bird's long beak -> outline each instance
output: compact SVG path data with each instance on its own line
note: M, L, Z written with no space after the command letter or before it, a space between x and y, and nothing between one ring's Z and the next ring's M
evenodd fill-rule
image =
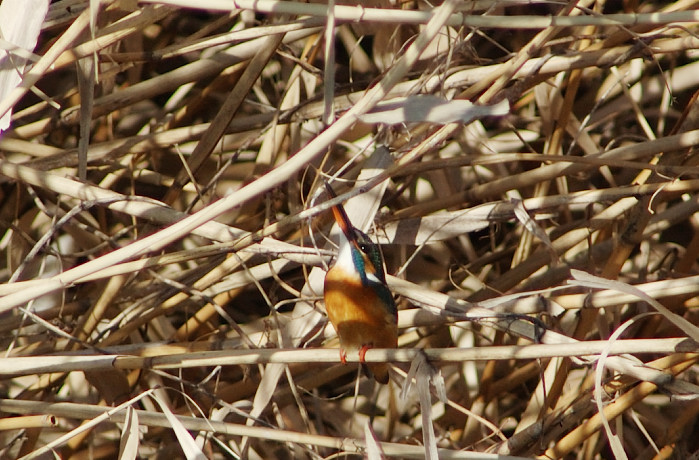
M353 232L353 227L342 205L336 205L331 208L336 222L349 242L356 245L356 238L354 230ZM325 186L327 191L331 198L335 198L337 196L334 191L329 184L325 181Z

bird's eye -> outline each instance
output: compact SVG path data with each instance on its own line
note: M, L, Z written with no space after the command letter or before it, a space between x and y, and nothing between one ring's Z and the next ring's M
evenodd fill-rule
M360 243L359 246L361 251L365 253L367 253L369 248L368 249L368 245L363 243Z

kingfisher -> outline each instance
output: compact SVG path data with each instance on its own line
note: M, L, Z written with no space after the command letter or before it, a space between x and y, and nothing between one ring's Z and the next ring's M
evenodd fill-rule
M340 340L340 355L342 363L346 364L346 350L359 350L360 361L379 383L387 384L389 380L388 363L364 363L366 351L370 348L397 348L397 310L392 294L387 286L382 256L377 245L372 242L367 235L354 227L351 223L342 205L332 207L334 218L341 230L338 256L326 275L324 283L324 296L327 314L337 333ZM325 183L327 192L333 199L336 195L329 184Z

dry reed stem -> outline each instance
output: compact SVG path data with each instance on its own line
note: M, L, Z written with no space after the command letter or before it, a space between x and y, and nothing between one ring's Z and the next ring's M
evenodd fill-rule
M422 2L312 3L272 0L87 1L53 2L21 85L0 101L0 114L13 110L12 126L0 138L0 332L6 353L0 358L0 453L9 458L55 452L63 458L115 457L127 443L142 457L204 453L211 458L318 458L369 455L403 458L478 458L684 458L699 453L696 361L699 285L699 165L696 160L699 17L696 2L604 4L590 0L561 5L539 2L446 1L435 6ZM341 366L335 330L325 321L321 281L335 251L327 209L343 201L353 222L382 244L390 287L399 300L399 350L369 349L366 362L392 362L391 385L380 386L360 374L356 351ZM491 104L507 99L510 115L441 126L427 123L368 125L357 120L381 101L427 94ZM95 57L98 63L95 87L78 89L78 73ZM330 180L340 196L328 201L320 181ZM100 3L95 30L89 27L95 3ZM603 279L632 284L640 293Z

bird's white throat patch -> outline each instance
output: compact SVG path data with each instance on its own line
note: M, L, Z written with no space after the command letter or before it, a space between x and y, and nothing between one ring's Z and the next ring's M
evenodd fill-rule
M348 273L357 273L357 269L354 263L352 252L352 246L347 239L344 234L340 234L340 242L338 256L334 266L342 269L343 272ZM380 279L373 273L373 267L367 257L364 257L365 263L365 270L367 279L373 283L381 283Z

